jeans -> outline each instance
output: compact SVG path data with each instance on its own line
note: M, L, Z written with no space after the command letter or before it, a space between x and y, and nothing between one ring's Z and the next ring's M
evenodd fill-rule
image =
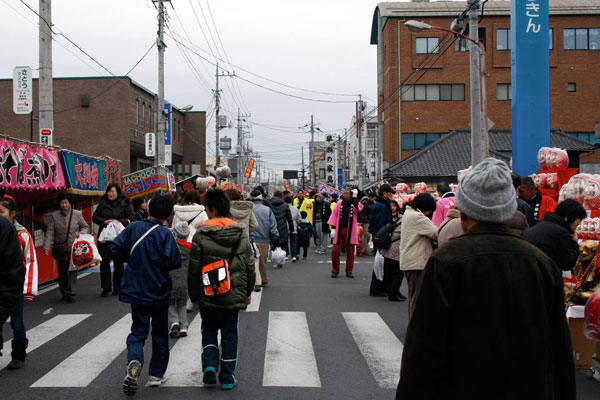
M324 240L324 235L322 232L322 221L315 221L315 222L314 226L316 231L319 235L319 239L315 239L315 243L316 247L315 252L319 252L321 251L321 247Z
M235 382L234 372L237 365L237 352L239 328L239 310L200 309L200 313L202 320L201 326L202 334L202 367L203 371L208 367L212 367L219 371L219 383L224 384ZM219 344L217 339L217 335L219 330L221 331L221 353L219 358Z
M98 243L98 250L102 259L100 267L101 283L101 288L110 290L111 288L117 292L120 290L122 277L124 268L123 262L113 260L108 249L108 243ZM111 276L110 263L112 259L114 267L114 272L111 285Z
M168 324L168 310L169 306L163 305L154 307L131 304L132 316L132 321L131 331L126 340L128 353L127 358L128 363L133 360L138 360L143 366L144 362L144 352L143 347L149 333L150 323L152 326L152 355L149 368L149 375L154 377L161 378L163 377L167 368L169 359Z
M59 288L61 293L63 297L69 297L73 292L74 286L77 279L77 271L69 271L70 260L56 260L59 277L58 278Z
M10 316L10 324L13 330L13 340L23 345L27 344L26 332L23 319L24 309L24 298L22 294L19 299Z
M296 258L298 253L297 242L298 239L297 234L294 233L289 235L289 245L291 253L291 257L294 258Z
M168 316L169 320L168 323L169 327L175 323L179 324L181 330L188 330L187 308L186 310L187 299L172 299L168 309Z

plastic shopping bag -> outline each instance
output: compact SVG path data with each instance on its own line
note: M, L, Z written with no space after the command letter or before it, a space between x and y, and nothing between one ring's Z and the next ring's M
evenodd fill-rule
M115 221L117 222L112 222L108 224L106 228L103 229L98 239L99 242L104 243L113 241L125 228L120 221Z
M285 261L286 253L281 247L277 247L272 253L272 260L274 264L284 265Z
M384 258L379 251L376 252L374 263L374 273L378 281L383 281L384 273Z
M94 242L94 236L87 234L81 234L73 243L71 251L70 264L69 270L72 271L79 269L77 268L85 267L93 263L103 261Z

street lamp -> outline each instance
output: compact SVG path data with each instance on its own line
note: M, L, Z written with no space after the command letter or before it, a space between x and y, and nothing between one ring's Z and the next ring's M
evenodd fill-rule
M471 147L472 165L473 167L489 156L488 122L485 77L485 47L482 42L476 40L460 32L450 29L425 23L421 21L411 20L405 22L405 26L412 32L420 32L424 30L439 30L448 32L461 37L475 44L479 50L479 74L474 73L478 68L473 68L477 62L477 58L473 56L473 47L470 48L471 56L471 85L470 89L471 93ZM452 27L457 25L453 22Z
M181 111L190 111L192 110L194 106L192 105L187 105L185 106L180 108Z

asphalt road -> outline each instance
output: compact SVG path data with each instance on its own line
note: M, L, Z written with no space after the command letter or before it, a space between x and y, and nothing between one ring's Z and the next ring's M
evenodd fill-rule
M355 279L346 278L343 273L336 280L330 277L330 255L316 255L309 252L308 260L287 264L281 269L269 268L270 284L257 296L253 296L252 310L241 313L238 363L236 374L239 384L233 391L222 391L217 387L202 387L200 370L200 320L198 312L187 313L191 324L188 338L170 339L171 357L166 375L169 379L164 387L152 388L143 387L148 374L146 365L140 379L141 386L136 397L147 399L174 399L210 396L215 399L243 398L274 399L394 399L403 342L407 324L407 303L392 303L386 299L368 296L373 257L356 258ZM125 340L130 326L129 307L114 297L100 298L99 274L91 274L80 279L76 288L77 300L72 305L60 302L58 289L47 291L25 306L25 321L32 348L23 369L9 372L4 367L9 360L11 331L6 323L4 327L4 356L0 357L0 399L124 399L121 386L126 366ZM578 372L578 399L599 399L600 384L594 383L586 372ZM149 361L151 349L148 339L145 351ZM401 291L406 294L405 284Z

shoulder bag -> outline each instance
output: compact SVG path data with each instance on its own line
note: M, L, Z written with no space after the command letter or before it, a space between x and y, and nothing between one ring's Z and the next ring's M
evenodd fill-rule
M67 230L65 239L63 243L53 245L52 254L53 258L58 259L68 259L70 255L70 249L68 245L69 236L70 232L70 228L73 214L72 208L67 226Z
M232 285L229 266L233 261L241 240L242 235L241 233L235 245L232 249L228 260L221 259L203 266L201 270L203 287L205 295L209 297L214 297L228 294L233 290Z

